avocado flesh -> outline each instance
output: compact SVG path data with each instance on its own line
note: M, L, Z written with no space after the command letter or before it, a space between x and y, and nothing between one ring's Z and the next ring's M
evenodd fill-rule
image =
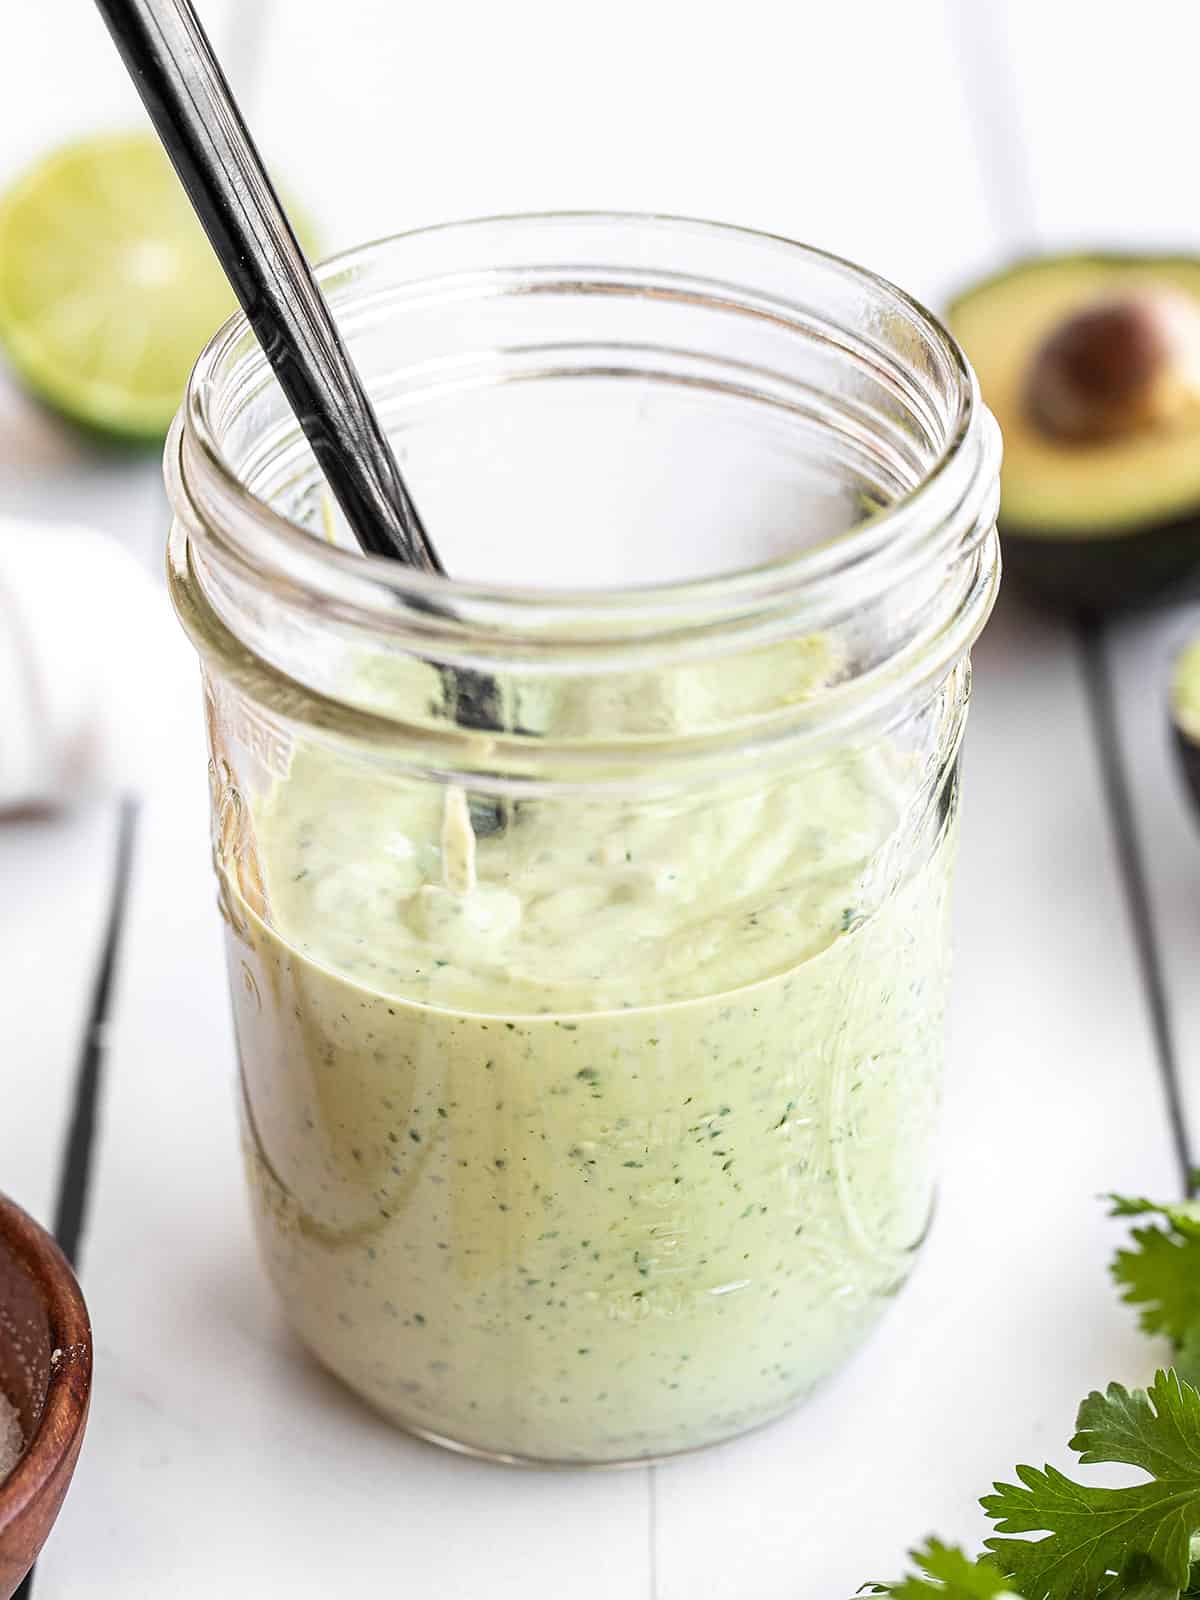
M1048 258L1021 263L964 294L951 305L947 320L977 372L983 396L998 420L1004 439L1000 524L1007 576L1045 601L1074 610L1097 611L1178 595L1187 580L1200 573L1200 408L1172 424L1093 442L1062 442L1046 435L1028 419L1022 391L1033 355L1052 329L1089 302L1135 289L1171 287L1200 301L1200 258L1109 255Z

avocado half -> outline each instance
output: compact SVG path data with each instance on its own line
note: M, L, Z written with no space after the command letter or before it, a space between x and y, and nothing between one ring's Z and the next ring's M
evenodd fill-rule
M983 395L1004 434L1000 527L1006 577L1046 604L1091 614L1179 596L1200 576L1200 257L1100 254L1027 259L975 286L951 302L946 319L975 367Z
M1170 693L1170 711L1176 752L1183 775L1196 805L1200 810L1200 637L1178 654L1173 668Z

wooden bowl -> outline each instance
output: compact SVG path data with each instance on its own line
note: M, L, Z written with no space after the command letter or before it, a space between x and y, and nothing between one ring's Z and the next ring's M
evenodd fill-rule
M55 1522L72 1477L83 1438L89 1405L92 1364L91 1330L85 1303L68 1262L51 1237L16 1205L0 1194L0 1389L17 1409L27 1443L19 1462L0 1484L0 1600L9 1600L36 1558Z

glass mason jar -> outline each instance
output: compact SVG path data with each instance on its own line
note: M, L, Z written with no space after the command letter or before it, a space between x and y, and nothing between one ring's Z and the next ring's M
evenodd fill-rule
M261 1253L293 1327L323 1364L405 1429L491 1457L572 1463L641 1460L712 1443L775 1417L860 1343L907 1275L931 1217L943 1059L947 916L970 649L997 591L998 435L959 349L934 319L888 283L824 254L736 229L660 218L579 215L483 221L399 237L342 256L320 274L454 583L357 553L245 321L230 321L201 357L167 449L172 599L201 657L211 750L213 842L236 1022L247 1171Z

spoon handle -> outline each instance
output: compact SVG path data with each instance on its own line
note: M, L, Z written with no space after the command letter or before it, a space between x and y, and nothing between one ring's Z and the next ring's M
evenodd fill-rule
M361 548L432 572L444 571L407 490L388 440L258 153L190 0L95 0L195 211Z

